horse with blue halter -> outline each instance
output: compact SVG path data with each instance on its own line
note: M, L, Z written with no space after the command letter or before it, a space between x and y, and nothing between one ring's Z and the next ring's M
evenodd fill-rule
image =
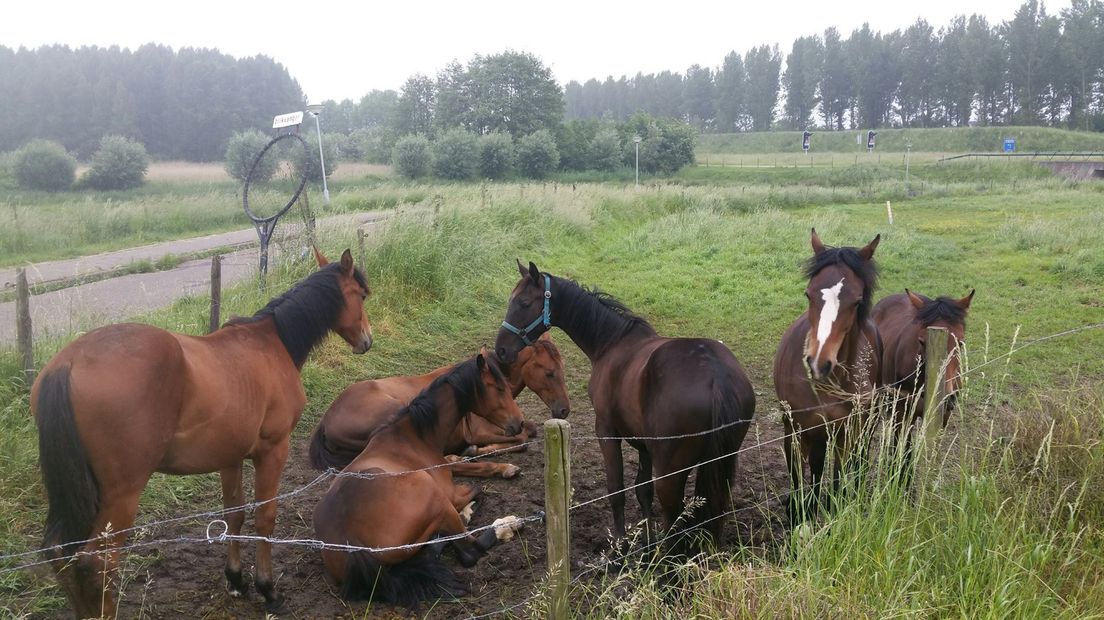
M716 339L660 337L648 322L605 293L585 289L574 281L541 272L532 262L527 269L517 262L521 278L513 290L504 321L496 339L497 356L508 363L552 326L561 328L589 358L593 366L587 390L594 407L616 536L620 540L626 536L622 440L639 450L636 494L646 521L651 521L653 496L658 493L664 530L670 530L685 508L685 483L691 471L697 469L696 495L705 500L688 520L689 528L701 523L718 545L723 531L723 515L731 504L731 487L738 451L755 410L755 395L746 373L731 351Z
M49 504L43 545L77 617L114 617L120 551L135 521L140 495L154 472L181 475L220 472L228 534L239 535L246 514L232 510L243 505L243 459L250 459L255 467L256 532L264 538L272 535L278 506L273 501L289 451L289 438L307 401L300 372L310 352L331 330L339 335L358 353L366 353L372 345L371 327L363 307L369 287L346 249L339 263L331 264L316 250L320 268L249 318L236 319L207 336L190 336L136 323L111 325L88 332L68 345L46 364L31 390L31 412L38 426L40 462ZM271 543L257 542L255 584L271 611L282 607L272 572ZM239 542L230 542L225 572L232 595L245 593Z
M835 461L832 486L838 489L842 472L857 460L856 447L865 416L853 408L857 399L869 399L880 380L881 343L876 325L869 318L878 275L873 256L881 235L862 248L825 246L814 229L811 234L813 256L808 259L804 271L808 281L804 293L809 307L787 329L776 352L773 371L776 394L784 406L784 449L792 485L788 513L792 523L816 512L825 501L822 481L829 443L834 441ZM801 505L805 461L809 464L812 486L807 505Z

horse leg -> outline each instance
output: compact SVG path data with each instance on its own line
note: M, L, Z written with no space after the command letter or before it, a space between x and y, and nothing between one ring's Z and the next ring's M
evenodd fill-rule
M811 483L811 490L807 512L811 516L820 510L822 505L827 508L830 504L830 498L826 496L823 483L823 476L827 453L827 438L817 437L802 441L802 450L808 455Z
M468 568L473 567L487 551L499 542L494 527L483 531L477 536L471 534L451 541L450 543L456 553L458 560L463 567ZM466 533L467 529L460 515L455 511L447 511L443 516L439 528L440 533L446 536L453 536Z
M624 507L625 509L623 459L620 439L601 439L599 443L603 458L607 487L614 524L614 535L616 539L621 540L626 536ZM599 435L610 432L599 429Z
M271 537L274 529L277 512L277 506L274 499L278 490L279 482L289 451L289 438L286 439L254 458L255 472L255 500L260 504L256 509L254 521L257 534L261 537ZM265 599L267 609L274 613L282 608L284 599L276 592L272 570L271 543L260 539L257 544L255 586Z
M73 566L66 566L63 570L73 570L69 586L65 588L76 596L71 597L78 618L94 617L113 618L117 615L116 598L119 581L118 570L122 547L128 537L127 533L119 533L132 527L137 512L141 487L136 490L119 492L101 498L102 504L88 538L106 536L83 545L81 551L92 554L63 560Z
M453 506L459 511L463 509L475 499L479 495L479 490L467 484L453 484L453 495L451 501Z
M491 478L497 476L506 479L514 477L521 470L516 465L504 463L460 461L460 457L453 455L447 455L446 460L452 463L452 474L472 477Z
M477 456L482 456L495 453L510 453L525 452L528 450L527 439L520 439L528 436L523 432L514 438L506 438L510 441L499 443L492 443L476 447L473 452Z
M238 508L244 504L242 477L243 467L241 462L235 466L219 471L222 488L224 509ZM227 580L229 594L234 597L248 596L242 573L242 566L240 552L240 541L232 538L228 547L228 554L224 572ZM227 524L227 533L233 536L240 535L245 518L245 513L242 509L226 513L224 519Z
M784 454L791 481L791 489L788 500L788 515L790 524L795 525L803 519L802 491L804 484L804 469L803 465L804 457L804 442L799 440L795 443L795 436L792 424L787 418L784 422Z
M676 523L685 511L685 485L691 470L686 468L693 463L680 465L676 463L668 462L665 468L680 472L675 474L659 478L654 483L662 513L662 522L663 530L668 537L673 534ZM674 549L679 547L679 541L676 537L670 546ZM664 474L662 460L660 460L661 465L660 474ZM690 519L693 515L686 515L685 519Z
M644 448L639 450L639 457L637 477L635 481L637 497L645 523L645 531L647 542L651 543L652 533L652 507L654 496L654 483L652 479L652 462L650 452Z

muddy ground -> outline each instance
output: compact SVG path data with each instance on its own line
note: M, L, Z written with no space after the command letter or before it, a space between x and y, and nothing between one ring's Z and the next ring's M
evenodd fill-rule
M264 600L255 593L247 600L228 596L223 575L226 547L220 544L189 543L141 551L145 559L130 558L120 618L262 618ZM775 399L759 390L756 418L742 446L749 449L740 457L734 490L736 514L728 518L723 549L741 545L771 550L782 532L780 497L787 488L777 415L772 412ZM544 523L529 523L518 538L492 549L474 569L462 569L448 553L447 559L470 584L471 593L458 601L423 607L419 616L431 618L465 618L513 606L534 595L534 586L546 576ZM325 580L319 551L301 545L276 545L273 552L278 588L287 599L281 618L317 618L410 617L400 609L341 601ZM504 515L530 516L544 509L543 454L538 444L527 452L501 455L496 458L519 465L522 472L514 480L457 478L482 489L471 527L485 525ZM594 439L594 414L585 396L572 394L572 477L575 503L606 494L600 451ZM575 576L594 566L609 549L609 529L612 523L608 502L604 500L571 512L572 571ZM275 535L279 539L314 538L310 514L328 485L324 482L281 503ZM308 431L305 424L297 430L280 493L289 493L315 480L318 475L306 462ZM205 535L205 522L148 532L144 537L153 539ZM547 416L547 408L528 391L518 398L527 419L540 425ZM627 484L635 478L636 452L626 444L624 452ZM626 518L631 522L641 517L634 495L629 495ZM252 566L253 544L243 544L243 559L248 571ZM584 579L599 580L605 571L591 569ZM514 616L526 615L526 606L514 608ZM253 534L251 516L242 533ZM769 385L768 381L753 377L757 386Z

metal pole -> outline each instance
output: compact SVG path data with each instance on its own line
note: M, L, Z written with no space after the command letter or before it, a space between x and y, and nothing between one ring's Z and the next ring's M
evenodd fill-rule
M909 156L910 152L911 144L906 144L905 169L905 179L906 189L907 191L907 186L909 178Z
M639 140L635 144L635 184L638 189L639 186Z
M319 114L315 113L314 115L316 122L316 130L318 137L319 153L321 166L322 180L324 190L323 192L324 204L328 206L330 203L330 196L328 191L325 168L321 134L320 129Z

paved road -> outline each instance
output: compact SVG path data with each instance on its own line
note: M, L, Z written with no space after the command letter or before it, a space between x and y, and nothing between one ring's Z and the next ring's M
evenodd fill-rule
M32 296L30 305L34 339L53 336L63 336L119 321L165 306L182 297L209 294L210 258L185 262L171 270L121 276ZM224 287L257 274L256 232L249 230L240 231L163 243L76 259L37 264L28 267L28 279L39 283L114 269L137 260L155 261L169 254L180 255L229 246L253 246L224 255L222 277ZM320 220L318 225L321 235L327 227L350 228L379 221L388 215L379 213L364 213ZM15 302L0 303L0 345L16 342ZM0 271L0 282L15 281L14 269Z

